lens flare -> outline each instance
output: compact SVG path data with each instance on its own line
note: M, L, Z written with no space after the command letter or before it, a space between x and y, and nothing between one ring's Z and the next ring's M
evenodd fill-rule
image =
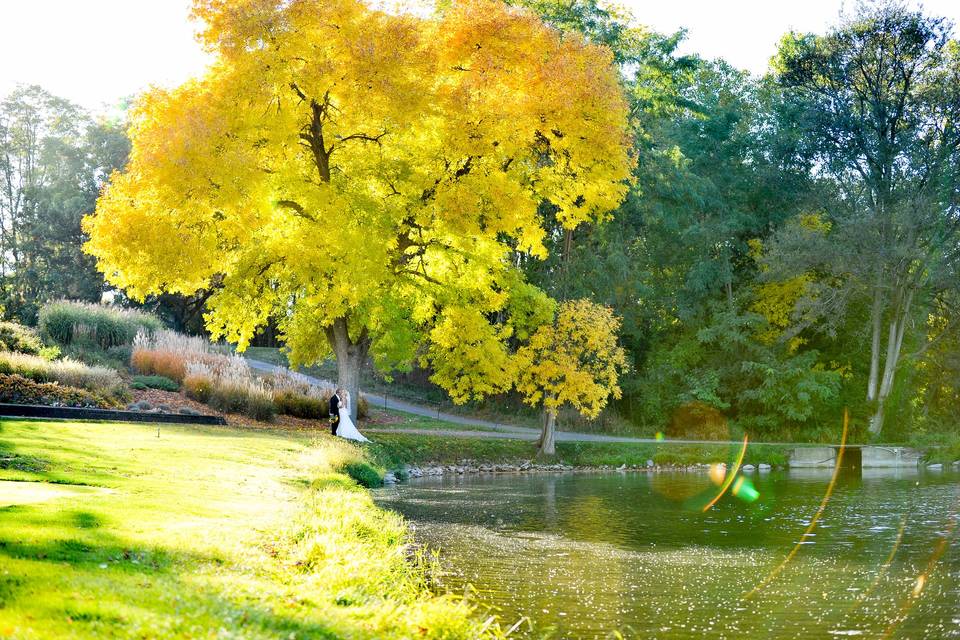
M717 461L726 461L728 466L733 463L729 456L736 456L739 440L731 443L728 421L721 411L702 403L692 401L675 409L666 427L656 432L652 438L665 465L670 466L669 461L684 457L686 453L684 449L688 443L675 441L704 441L704 446L709 447L711 458ZM701 473L698 465L698 473L685 473L682 478L674 474L653 474L650 479L651 489L672 501L681 503L682 509L701 513L704 504L714 497L725 476L724 472L720 471L719 480L713 482L705 466Z
M759 493L755 488L750 480L741 474L734 483L731 490L731 494L746 502L750 503L753 502L759 498Z
M710 480L717 486L721 486L726 475L726 463L715 463L710 466L709 473Z
M879 569L874 579L867 589L864 590L847 612L848 615L858 608L874 590L879 584L888 571L894 560L903 538L907 522L907 517L905 514L901 519L901 521L897 536L891 549L886 559Z
M719 491L715 497L703 507L702 511L706 512L716 504L726 492L735 479L744 459L748 444L748 436L745 435L739 455L735 463L734 463L720 487Z
M765 579L743 596L743 600L748 600L775 579L778 574L787 566L816 527L832 495L841 467L846 444L849 424L849 412L844 409L842 437L831 479L821 502L809 525L797 543L781 563L770 572Z
M948 517L946 529L932 553L923 572L917 576L912 589L902 605L897 616L884 632L882 638L889 638L909 615L922 593L927 582L936 569L939 562L944 553L951 544L957 526L958 516L957 508L960 504L960 491L958 491L957 500L954 504L951 515Z

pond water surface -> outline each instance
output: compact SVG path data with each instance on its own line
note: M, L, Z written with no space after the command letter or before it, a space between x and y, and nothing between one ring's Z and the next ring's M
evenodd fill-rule
M960 546L955 525L960 495L960 475L953 471L925 472L869 469L841 474L814 530L804 537L828 489L831 471L778 472L747 474L760 496L750 503L728 495L705 513L691 505L691 497L717 491L705 472L467 476L421 479L378 492L378 502L406 516L419 541L439 550L447 589L473 592L472 598L497 613L506 626L527 618L516 634L525 637L586 638L727 638L960 638Z

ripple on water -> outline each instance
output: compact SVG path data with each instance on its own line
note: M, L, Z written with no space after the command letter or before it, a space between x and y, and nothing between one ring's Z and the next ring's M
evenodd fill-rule
M418 539L442 550L443 581L458 593L468 584L476 586L478 599L498 612L507 625L525 615L534 620L533 630L524 626L520 632L534 638L552 627L558 638L606 638L613 629L635 638L819 638L833 636L881 636L891 627L902 637L960 637L960 555L955 545L946 549L918 598L911 598L918 576L926 570L960 486L957 475L928 478L881 476L840 481L813 537L799 538L819 505L829 474L806 474L798 478L772 473L756 480L762 498L753 505L723 501L707 514L685 511L681 504L651 490L647 475L458 478L455 484L440 480L405 485L380 495L385 505L403 512L415 527ZM791 562L749 600L742 598L780 564L797 542L816 543L800 545ZM904 521L904 534L886 567Z

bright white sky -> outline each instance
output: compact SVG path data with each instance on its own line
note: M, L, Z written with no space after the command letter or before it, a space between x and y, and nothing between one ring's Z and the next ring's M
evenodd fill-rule
M172 86L202 72L207 59L194 38L195 26L188 19L190 0L0 0L0 97L19 83L39 84L53 93L97 111L107 111L125 96L133 95L152 84ZM763 73L781 35L789 30L821 32L837 19L843 1L852 7L852 0L619 0L632 11L638 23L648 24L660 32L672 32L684 26L689 32L682 53L696 52L707 58L724 57L735 66L757 73ZM924 0L926 11L960 22L960 0Z

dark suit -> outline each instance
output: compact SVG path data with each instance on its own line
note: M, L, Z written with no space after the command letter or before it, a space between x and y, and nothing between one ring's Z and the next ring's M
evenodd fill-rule
M329 404L329 411L331 427L331 435L336 436L340 421L339 408L340 402L339 397L335 394L333 394L330 399Z

